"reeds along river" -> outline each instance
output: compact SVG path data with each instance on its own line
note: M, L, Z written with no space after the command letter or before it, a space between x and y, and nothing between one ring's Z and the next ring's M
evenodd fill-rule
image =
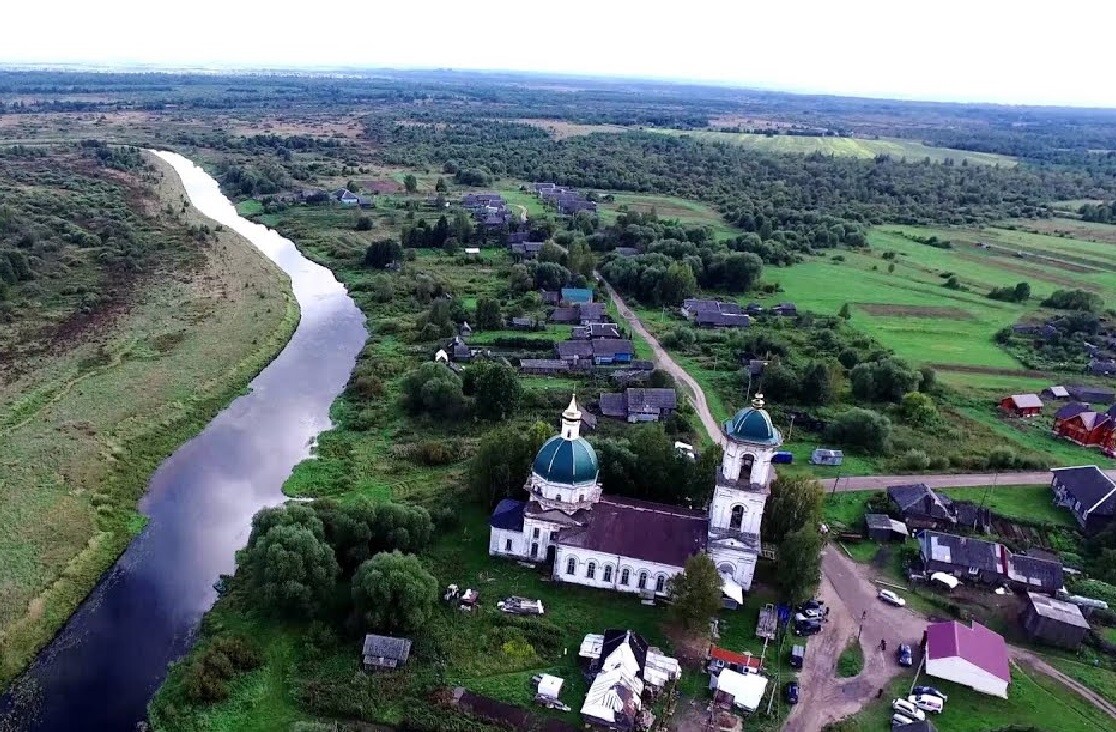
M278 357L252 381L249 393L236 399L199 434L169 457L152 477L139 508L150 521L56 637L0 701L0 730L100 731L131 730L144 719L148 701L165 677L167 665L188 651L201 617L215 600L214 582L234 569L234 554L247 540L252 516L261 508L283 502L282 485L295 465L309 455L315 436L330 427L329 407L345 386L367 336L362 314L330 271L304 258L290 241L263 226L241 218L213 178L180 154L157 152L180 176L193 206L203 214L243 235L288 274L302 315L294 335Z

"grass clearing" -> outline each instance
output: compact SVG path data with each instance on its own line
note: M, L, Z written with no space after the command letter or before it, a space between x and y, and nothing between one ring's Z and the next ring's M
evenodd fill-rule
M849 678L857 676L863 671L864 665L864 652L859 640L854 638L850 640L848 644L842 651L838 658L836 670L839 677L844 678Z

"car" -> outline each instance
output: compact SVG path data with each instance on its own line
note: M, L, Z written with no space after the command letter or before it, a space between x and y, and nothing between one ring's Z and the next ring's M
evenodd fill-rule
M912 690L913 694L920 696L927 695L939 697L944 702L948 701L948 696L932 686L914 686Z
M916 720L898 713L894 713L891 718L892 728L901 727L905 725L913 724Z
M877 594L877 597L881 600L891 605L899 607L903 607L906 603L905 599L899 596L893 591L886 589L880 589Z
M925 713L915 705L903 698L896 698L892 704L892 710L913 720L920 721L925 721Z
M921 710L940 714L944 708L944 703L939 697L931 695L922 695L918 696L910 696L906 699Z
M896 652L896 658L899 665L906 667L913 666L913 650L909 644L900 644Z
M798 608L800 612L810 609L824 610L825 605L824 601L817 599L812 599L801 603Z
M799 699L799 685L795 682L789 683L786 688L786 700L788 704L797 704Z
M808 623L821 622L823 617L819 614L812 614L817 611L809 611L807 612L800 612L795 614L794 619L796 623Z
M794 645L791 650L790 661L791 668L802 669L804 664L805 648L803 645Z
M796 622L794 629L795 635L802 636L811 636L822 631L822 623L815 621L806 621L804 622Z

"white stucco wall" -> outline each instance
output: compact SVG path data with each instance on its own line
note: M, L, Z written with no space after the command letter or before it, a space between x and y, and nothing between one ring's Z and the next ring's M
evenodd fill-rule
M640 592L639 577L641 572L647 572L646 590L656 590L657 577L663 577L664 592L671 578L683 570L679 567L578 549L558 545L553 577L557 581L604 589L635 593ZM590 561L595 563L595 575L592 579L586 576ZM569 558L575 559L575 570L573 575L567 574ZM629 573L627 586L620 583L625 568ZM611 567L611 576L609 581L605 581L605 567Z
M772 475L771 461L778 448L774 446L748 445L727 438L722 465L722 469L726 477L733 480L746 479L753 483L766 486L770 483ZM740 475L747 455L752 455L753 463L750 472L744 475Z
M521 557L525 556L524 541L524 533L492 527L490 531L489 556L510 556ZM511 541L511 550L506 549L508 541Z
M927 659L925 666L927 674L955 682L987 694L1007 698L1008 683L996 676L987 672L964 659L959 657L950 657L942 659Z
M726 566L731 565L732 571L732 579L746 591L750 590L754 578L757 556L749 552L734 550L714 549L710 553L710 557L720 573Z
M733 508L738 505L744 507L743 524L741 530L747 533L759 534L764 509L767 498L766 494L729 488L724 486L718 486L715 490L709 511L710 523L714 528L737 528L729 526Z

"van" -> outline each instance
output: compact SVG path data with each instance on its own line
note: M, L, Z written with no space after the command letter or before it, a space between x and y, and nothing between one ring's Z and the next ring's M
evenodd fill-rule
M940 697L926 694L918 696L909 696L906 700L921 710L940 714L943 710L944 706L944 702Z
M805 651L805 647L801 645L794 645L791 650L790 661L791 668L799 669L803 669Z

